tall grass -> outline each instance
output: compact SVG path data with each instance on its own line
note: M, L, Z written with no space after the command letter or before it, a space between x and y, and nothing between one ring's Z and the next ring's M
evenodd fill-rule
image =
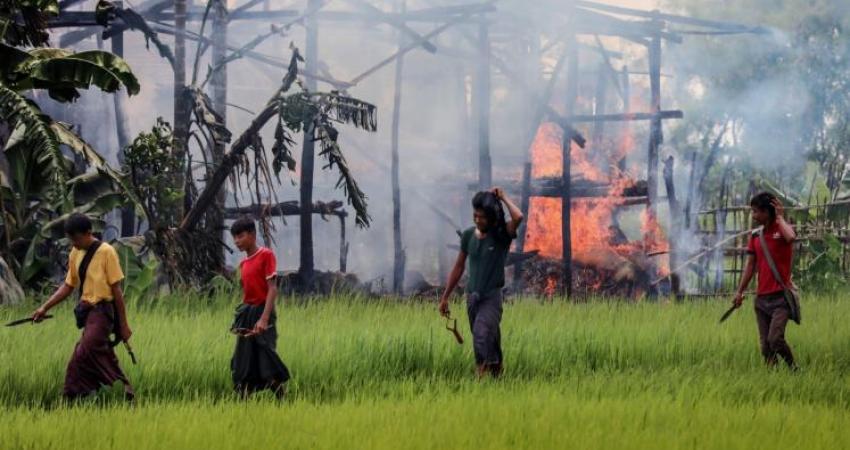
M120 388L103 394L97 401L71 407L58 401L65 366L79 332L74 328L69 305L56 312L57 318L38 325L0 330L0 448L81 445L94 423L110 424L105 434L137 448L160 448L181 443L191 447L244 448L256 439L276 439L296 447L383 447L454 448L478 442L485 446L560 447L686 448L791 448L836 448L847 447L850 422L850 328L842 325L850 313L850 303L833 296L807 299L804 327L788 326L788 336L803 369L798 375L762 366L752 310L746 307L721 326L716 322L725 305L717 302L639 303L597 301L581 304L520 299L506 305L503 333L507 374L499 382L474 383L470 339L462 304L453 305L468 344L457 346L432 304L366 300L344 297L310 303L284 298L278 319L279 351L293 373L287 405L276 405L269 395L242 404L230 392L229 361L235 339L227 331L235 304L225 294L208 302L186 297L131 305L129 314L139 366L132 366L119 347L119 355L140 396L139 406L128 410L120 401ZM0 309L0 322L29 313L26 308ZM242 432L241 424L256 424L262 431Z

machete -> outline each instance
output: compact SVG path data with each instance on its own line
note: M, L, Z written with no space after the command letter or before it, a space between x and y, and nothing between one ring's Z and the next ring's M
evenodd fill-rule
M734 305L726 311L721 317L719 323L723 323L726 320L731 316L733 312L739 308L739 305Z
M32 317L28 317L23 319L15 320L4 325L7 327L11 327L21 325L27 323L31 323L36 324L40 322L40 319L37 323ZM54 317L51 315L46 315L41 318L42 319L49 319Z
M124 340L122 342L131 359L132 363L135 365L137 364L137 360L133 350L128 341Z

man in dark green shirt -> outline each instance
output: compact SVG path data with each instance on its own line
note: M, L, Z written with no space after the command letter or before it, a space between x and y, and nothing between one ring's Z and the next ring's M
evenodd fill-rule
M502 313L502 289L505 283L504 269L506 260L511 243L523 218L522 214L515 204L506 198L502 190L495 188L490 191L480 192L475 195L472 202L474 211L473 218L475 226L466 230L461 236L461 250L449 278L447 287L441 299L439 307L440 313L445 316L449 315L448 300L463 275L467 261L469 261L469 277L467 287L467 309L473 336L473 344L476 362L476 372L479 379L488 373L495 377L501 374L503 365L500 338L500 325ZM510 215L510 221L505 222L503 203Z

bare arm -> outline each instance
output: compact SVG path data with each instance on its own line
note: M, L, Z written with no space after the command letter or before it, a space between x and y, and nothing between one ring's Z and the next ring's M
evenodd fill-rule
M63 283L46 302L35 311L32 316L33 320L40 321L47 312L55 306L65 300L73 292L74 288L66 283Z
M507 230L512 237L516 237L520 225L524 218L524 217L521 211L504 193L500 188L494 188L493 191L496 196L502 201L508 210L511 219L507 224Z
M449 276L446 288L441 298L439 307L441 315L447 315L449 311L448 308L448 300L452 293L456 288L464 272L467 255L464 251L459 252L453 268Z
M257 322L253 331L253 334L260 334L264 332L268 329L268 325L272 312L274 311L276 298L278 293L276 278L274 277L267 280L268 286L268 292L261 318Z
M773 204L776 214L776 220L780 233L785 241L788 243L793 243L796 239L796 234L792 226L784 219L784 207L778 199L774 199Z
M756 259L755 255L750 254L748 257L740 283L734 301L735 305L739 306L742 304L744 292L749 285L754 275Z
M118 282L111 285L111 290L117 311L119 316L120 324L121 337L123 341L127 342L133 334L129 326L126 311L126 304L120 282Z

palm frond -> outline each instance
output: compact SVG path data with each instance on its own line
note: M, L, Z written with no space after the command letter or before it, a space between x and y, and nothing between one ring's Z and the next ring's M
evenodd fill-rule
M327 114L330 119L341 123L353 125L358 128L373 132L377 131L377 108L373 105L355 98L342 95L337 91L332 91L327 94L319 94L319 103L323 105L323 111Z
M364 228L370 226L371 218L367 211L367 197L354 178L338 143L338 132L328 120L320 118L316 127L317 137L321 144L320 155L324 156L328 162L324 169L332 169L336 167L340 174L336 187L342 187L347 198L347 202L354 208L356 214L355 221L358 227Z
M206 93L199 87L186 87L185 94L190 102L195 121L200 128L211 135L214 143L221 144L229 143L231 139L232 135L231 131L226 127L222 115L213 108L212 101Z
M65 167L65 159L61 152L59 141L43 115L36 105L4 85L0 83L0 121L7 123L9 128L19 134L20 143L16 145L26 145L40 163L47 163L48 175L52 182L52 188L55 194L63 194L67 177Z

